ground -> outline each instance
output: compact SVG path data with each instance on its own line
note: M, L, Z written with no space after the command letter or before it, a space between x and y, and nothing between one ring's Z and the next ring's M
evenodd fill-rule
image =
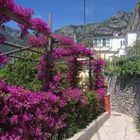
M140 135L136 129L134 123L133 119L130 117L126 115L116 112L112 111L112 114L109 120L108 119L105 123L91 139L92 140L140 140Z

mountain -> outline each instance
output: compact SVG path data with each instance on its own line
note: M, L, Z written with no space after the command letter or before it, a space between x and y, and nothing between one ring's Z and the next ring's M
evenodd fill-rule
M4 29L0 28L0 34L2 34L6 37L6 41L14 44L19 45L25 46L27 41L27 38L21 39L19 39L20 33L20 31L19 30L8 27L7 27ZM0 43L0 48L1 48L3 52L8 52L6 51L14 50L14 48L4 45L1 45Z
M128 26L127 30L130 31L128 30L133 31L138 31L139 34L140 32L140 2L138 2L138 3L134 9L133 10L131 14L131 16Z
M76 25L74 25L66 26L60 29L55 31L55 33L63 35L72 37L75 35L77 36L78 40L78 41L82 41L85 39L91 39L92 41L93 36L109 36L115 34L124 34L129 31L136 31L140 32L140 1L136 6L132 11L133 12L128 13L123 11L120 11L118 12L109 19L104 21L104 22L99 23L95 23L87 24L85 27L85 31L84 33L84 29L83 25L74 26Z

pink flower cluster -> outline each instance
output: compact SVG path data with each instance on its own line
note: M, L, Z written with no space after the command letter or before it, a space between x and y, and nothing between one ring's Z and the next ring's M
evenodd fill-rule
M8 57L5 55L1 55L1 50L0 53L0 68L2 64L7 64L8 62Z
M38 31L45 34L50 34L51 32L50 28L49 28L47 23L46 23L39 18L33 18L35 19L30 19L30 23L33 30Z
M106 91L104 84L105 80L104 73L103 75L103 70L105 65L105 61L103 59L99 58L100 59L95 60L92 62L93 66L93 70L95 78L94 76L94 83L95 91L98 95L99 94L100 99L101 98L105 95Z
M32 47L38 48L46 46L48 44L48 40L46 36L41 35L37 36L32 35L30 36L29 36L28 40L28 44Z
M70 45L70 47L62 48L62 47L54 49L54 50L53 54L55 58L59 58L71 56L78 55L76 56L81 55L86 56L90 56L94 54L93 50L92 52L89 48L87 48L84 46L80 44L77 44L71 47Z
M16 15L17 18L21 18L26 21L29 20L30 20L31 17L33 13L33 10L25 8L21 7L23 6L16 5L14 1L12 0L2 0L0 4L0 7L2 7L6 9L7 10L8 10ZM10 17L6 16L8 15L0 14L0 25L4 25L3 24L10 21Z
M4 24L10 21L10 18L2 14L0 14L0 26L4 28L5 28Z
M20 27L21 33L19 38L21 39L25 36L28 35L29 31L28 33L28 28L26 26L19 24L17 25Z
M16 15L16 16L25 20L30 20L30 19L33 14L33 10L29 8L23 8L22 6L16 5L14 1L12 0L2 0L1 4L0 2L0 7L5 7L3 8L7 9Z
M37 93L26 90L21 87L9 86L8 86L3 82L1 80L0 85L0 104L1 108L0 113L0 129L1 127L0 135L0 139L2 140L13 139L20 140L31 139L36 139L41 140L45 138L46 140L51 138L62 129L64 129L68 123L67 120L73 109L74 108L76 114L76 110L83 108L81 107L85 107L88 103L87 99L80 90L76 89L68 89L63 91L60 97L50 92L46 93L45 92ZM69 106L72 101L74 105ZM66 107L69 112L66 112ZM83 120L84 122L84 117Z
M46 72L45 71L47 67L47 55L42 55L42 57L40 59L39 65L37 67L38 72L37 77L43 81L46 77Z
M57 34L52 36L56 39L57 44L56 42L57 45L62 45L58 43L62 42L66 45L72 46L74 44L74 40L72 38L68 37L65 37Z
M105 88L98 88L100 89L96 89L95 92L97 94L98 94L100 99L103 99L106 93L106 92Z
M2 2L1 0L0 7L7 9L5 10L8 10L16 16L16 18L19 18L23 20L24 21L23 25L20 25L21 30L22 32L20 37L22 37L28 33L28 29L27 25L31 25L31 28L36 31L46 34L50 34L51 31L47 24L48 23L46 23L40 19L38 18L32 19L32 17L33 13L34 13L32 9L28 8L23 8L22 6L16 5L16 3L12 0L3 0ZM7 22L10 21L10 16L8 17L7 15L1 14L0 15L0 25L2 25Z

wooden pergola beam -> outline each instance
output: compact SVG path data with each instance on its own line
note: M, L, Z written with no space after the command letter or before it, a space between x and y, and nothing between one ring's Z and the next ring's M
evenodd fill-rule
M18 49L7 52L0 54L0 56L4 55L8 55L12 54L23 51L28 49L30 47L25 47L21 49Z
M32 30L33 30L30 23L25 20L21 18L17 18L17 16L9 10L3 7L0 7L0 13L1 13L9 17L16 22L25 26L26 27L27 27ZM40 32L47 37L51 38L54 42L55 41L55 37L51 34L44 33Z
M14 48L20 48L18 49L26 48L24 46L16 45L5 41L3 44ZM30 48L27 49L27 50L38 53L43 54L45 54L41 52Z
M13 55L9 55L9 57L21 59L30 61L34 62L38 62L38 60L34 60L29 58L26 58L18 56Z
M28 27L28 29L34 30L29 22L23 19L19 18L17 18L17 16L9 10L3 7L0 7L0 13L1 13L6 16L9 17L16 22L25 26L26 27ZM51 38L51 39L53 43L60 42L60 46L61 45L67 46L67 44L62 41L58 41L54 36L54 34L42 33L41 31L40 33L49 38Z

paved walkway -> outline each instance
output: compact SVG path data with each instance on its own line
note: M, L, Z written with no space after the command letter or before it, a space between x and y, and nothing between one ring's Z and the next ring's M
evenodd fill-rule
M133 119L129 117L126 115L120 113L114 112L112 112L112 116L110 118L99 130L91 139L92 140L140 140L140 135L135 128L134 124Z

